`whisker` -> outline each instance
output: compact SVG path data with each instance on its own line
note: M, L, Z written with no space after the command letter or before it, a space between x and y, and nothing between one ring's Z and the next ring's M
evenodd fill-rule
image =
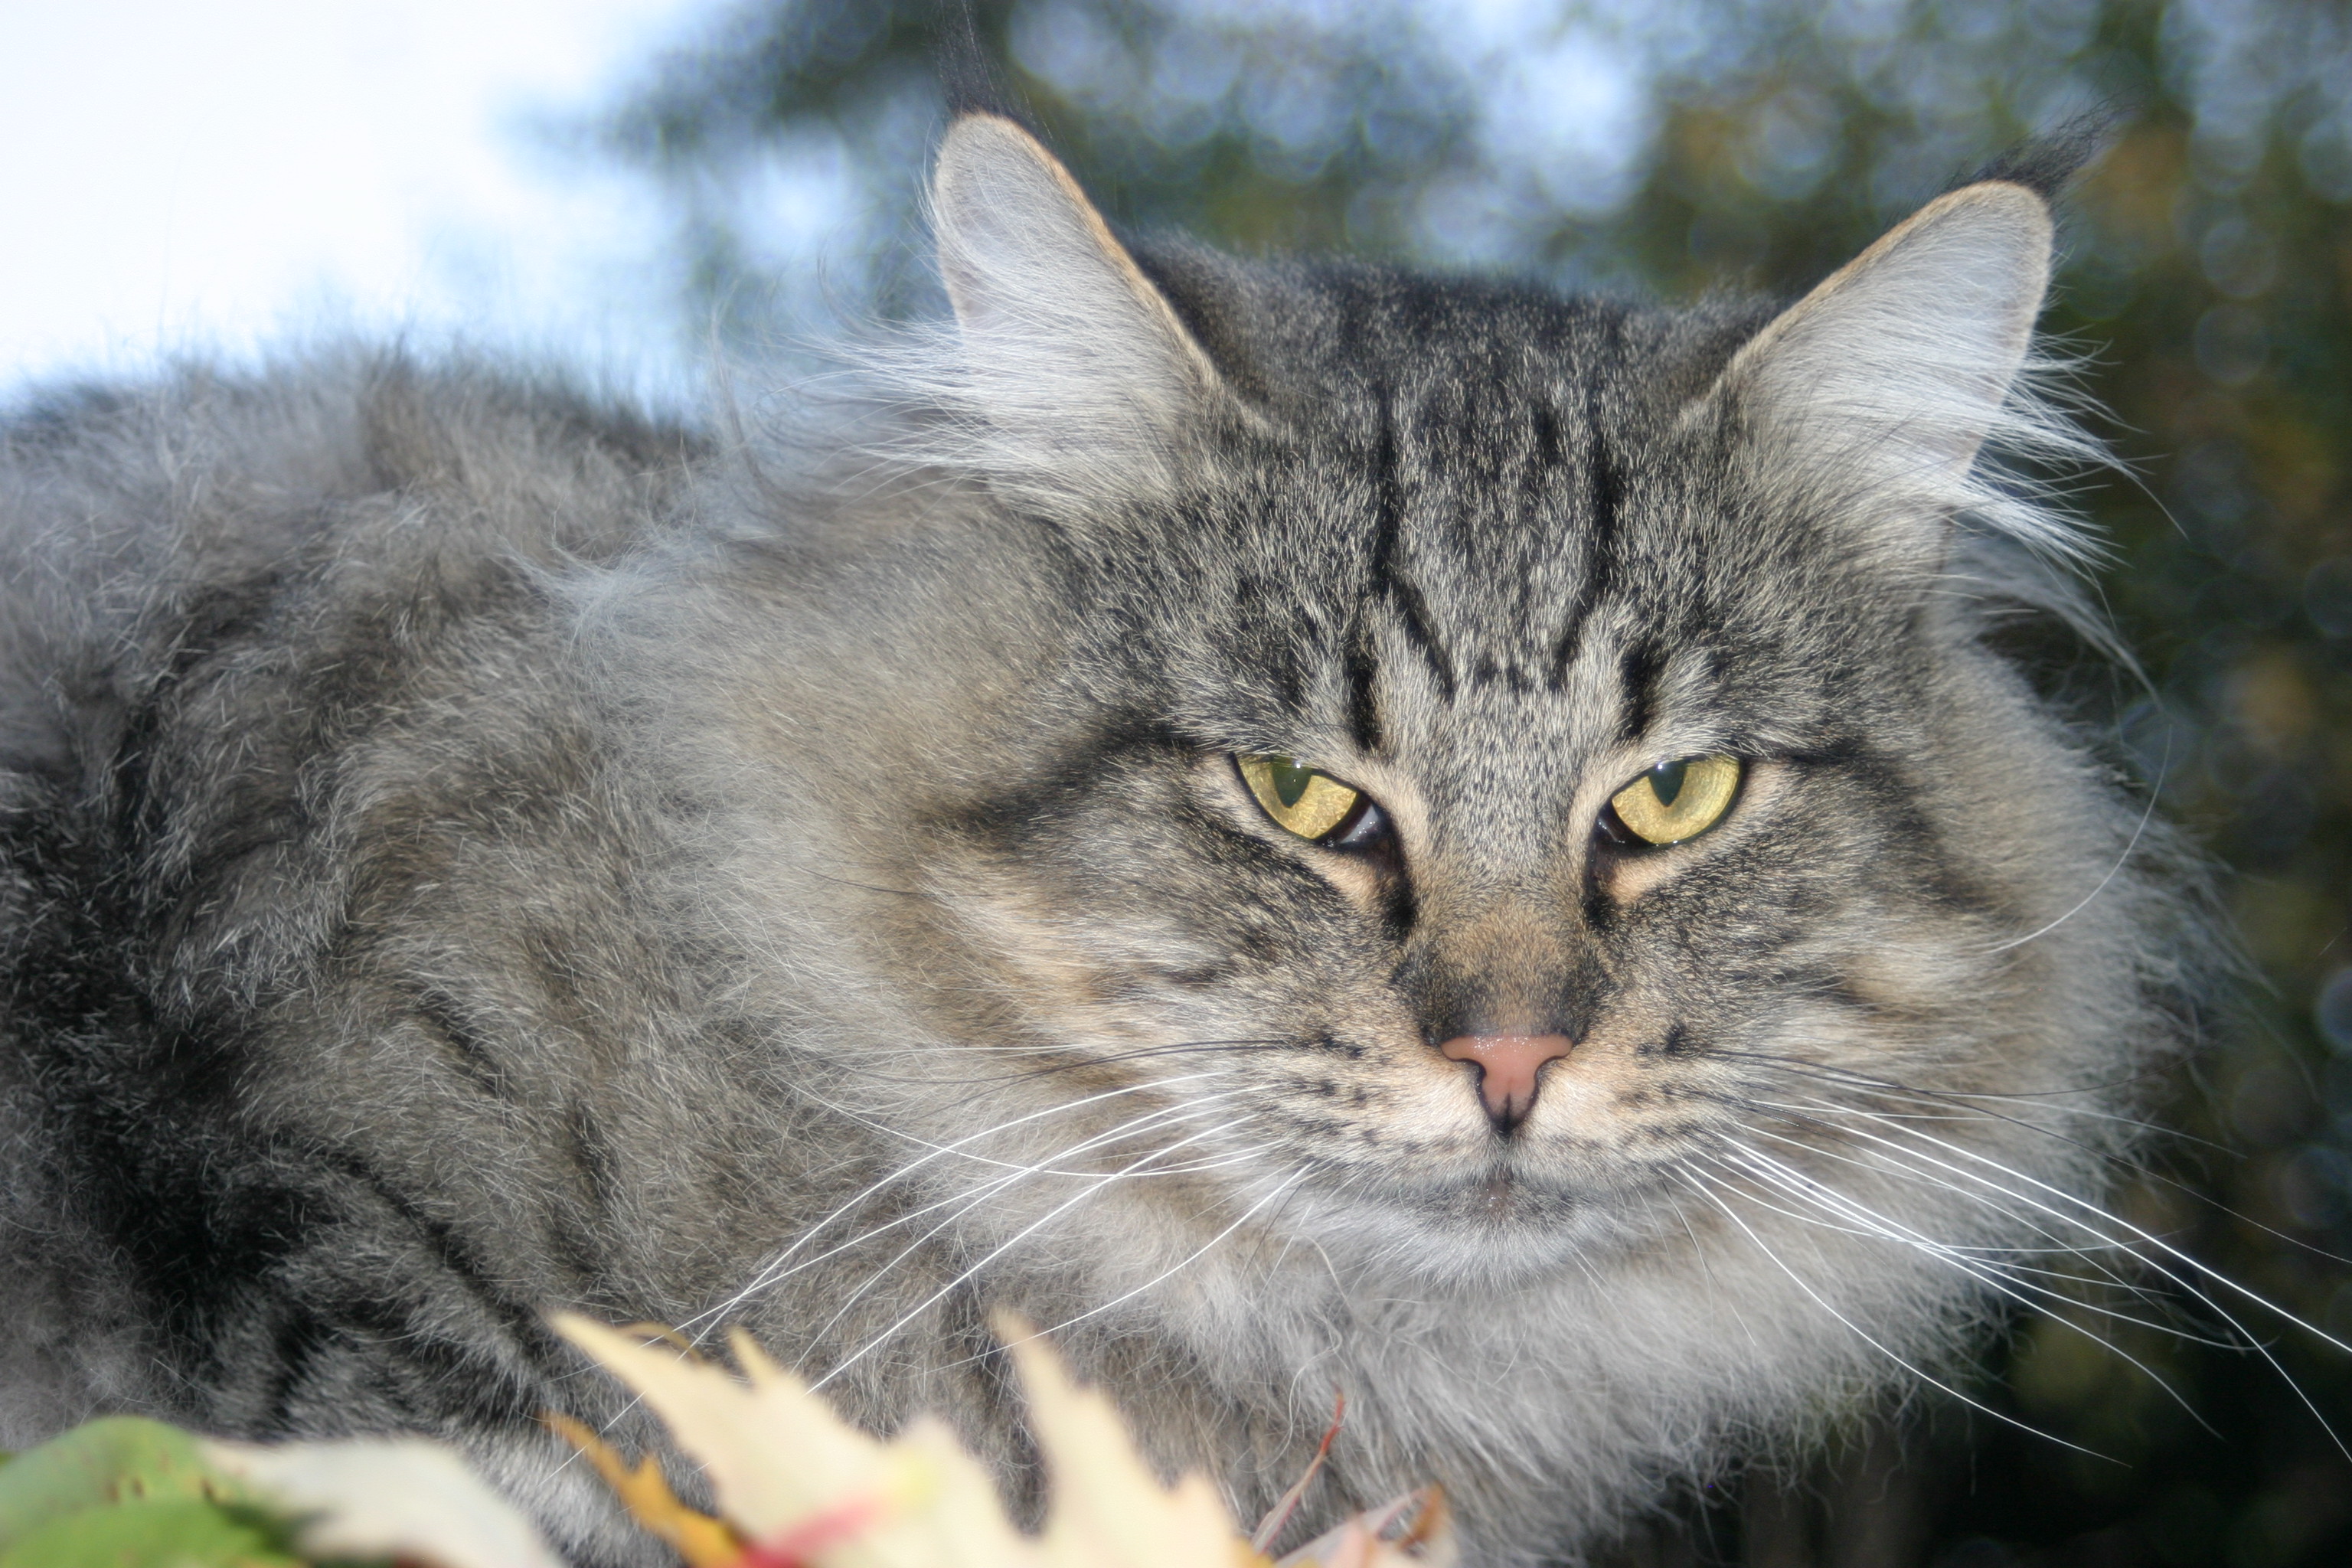
M972 1142L971 1138L961 1139L949 1145L935 1145L919 1136L865 1117L847 1108L834 1106L820 1100L818 1103L825 1103L844 1115L859 1121L872 1130L886 1133L919 1147L930 1148L936 1152L955 1152L959 1158L977 1163L1012 1169L1027 1170L1026 1166L1013 1162L971 1152L962 1148L963 1144ZM1210 1071L1173 1079L1154 1080L1149 1084L1130 1086L1118 1092L1129 1092L1137 1089L1164 1087L1171 1084L1223 1077L1223 1072ZM1091 1172L1064 1172L1051 1173L1089 1175L1096 1173ZM1246 1089L1236 1089L1228 1094L1245 1093Z
M1086 1311L1035 1331L1030 1338L1040 1339L1101 1314L1157 1286L1202 1257L1234 1233L1267 1205L1287 1194L1308 1173L1299 1169L1244 1211L1242 1215L1197 1249L1150 1279ZM947 1364L942 1370L951 1370L983 1358L971 1357Z
M1679 1166L1686 1181L1746 1235L1758 1249L1821 1308L1872 1348L1913 1376L1982 1413L2026 1433L2111 1464L2118 1460L2042 1430L1994 1408L1927 1373L1880 1342L1835 1308L1788 1264L1694 1171Z
M962 1146L1051 1116L1059 1115L1122 1096L1189 1079L1181 1078L1120 1087L1052 1106L975 1131L949 1144L931 1147L930 1152L881 1177L819 1219L756 1273L752 1280L729 1299L677 1326L690 1334L698 1326L720 1320L773 1282L774 1273L833 1224L890 1186L940 1156L960 1151Z
M2135 1131L2180 1137L2220 1151L2223 1146L2185 1134L2158 1123L2090 1107L2057 1105L2052 1102L2064 1097L2108 1092L2139 1080L2137 1077L2105 1084L2039 1091L1999 1093L1942 1090L1878 1078L1838 1067L1771 1053L1717 1048L1714 1054L1725 1058L1751 1061L1843 1085L1968 1109L1986 1117L2001 1117L2003 1112L1978 1110L1980 1102L2019 1101L2074 1117L2114 1122ZM2064 1135L2020 1119L2017 1123L2056 1137Z
M1981 950L1982 955L1989 956L2015 949L2047 934L2085 910L2103 894L2129 862L2153 818L2163 783L2163 771L2160 767L2157 782L2149 792L2142 813L2126 846L2096 886L2072 908L2035 931Z
M2352 1258L2328 1250L2229 1206L2184 1182L2094 1145L2077 1142L2073 1145L2130 1170L2138 1177L2187 1195L2228 1218L2261 1231L2271 1237L2330 1262L2352 1266ZM2239 1152L2221 1143L2155 1124L2118 1116L2105 1118L2135 1129L2162 1133L2220 1153L2238 1157ZM2074 1142L2029 1121L2010 1118L1993 1110L1979 1113L1984 1119L2009 1121L2015 1125L2067 1142ZM1937 1092L1902 1085L1904 1092L1925 1096ZM2070 1114L2095 1115L2099 1113L2062 1107ZM1839 1110L1864 1113L1861 1107L1838 1107ZM1969 1096L1964 1098L2006 1099L2010 1096ZM1926 1120L1906 1117L1900 1120Z
M2064 1277L2052 1271L2052 1278L2073 1278L2079 1283L2112 1289L2155 1304L2161 1298L2114 1270L2085 1248L2080 1237L2088 1234L2102 1248L2123 1254L2143 1268L2156 1267L2131 1245L2086 1227L2079 1220L2063 1219L2069 1233L2063 1234L2041 1219L2006 1205L1994 1203L1980 1192L1966 1192L1948 1181L1889 1157L1882 1148L1876 1164L1757 1127L1752 1132L1862 1169L1926 1182L1934 1189L1960 1194L2043 1238L2048 1247L2073 1257L2095 1271L2097 1278ZM1801 1120L1820 1131L1841 1138L1849 1131L1794 1107L1758 1101L1758 1109L1774 1110ZM2167 1325L2149 1325L2188 1342L2237 1347L2229 1342L2217 1342ZM1840 1112L1883 1121L1857 1108L1824 1107Z
M812 1391L820 1389L845 1373L990 1264L1049 1223L1156 1156L1160 1151L1154 1151L1118 1172L1105 1175L1031 1222L922 1300L845 1360L810 1384ZM1205 1131L1169 1147L1181 1147L1184 1143L1211 1134Z
M811 1344L819 1343L845 1313L909 1258L983 1204L1034 1174L1047 1173L1045 1163L1038 1167L997 1177L971 1193L956 1194L954 1212L910 1241L842 1298L833 1315L807 1337ZM883 1226L851 1238L850 1246L884 1234L890 1226ZM1064 1160L1083 1148L1084 1144L1057 1152L1048 1162ZM1145 1161L1160 1151L1153 1151L1142 1157ZM948 1206L944 1203L927 1206L930 1207ZM1181 1147L1187 1139L1171 1147Z
M2179 1193L2238 1223L2243 1224L2297 1249L2337 1264L2352 1265L2352 1259L2236 1210L2188 1184L2116 1152L2101 1148L2027 1120L1996 1110L1976 1110L1976 1118L2001 1121L2069 1144L2108 1163L2120 1165L2140 1178ZM2043 1091L2042 1095L1940 1091L1767 1053L1722 1051L1721 1056L1756 1061L1837 1084L1853 1084L1885 1093L1963 1106L1980 1100L2038 1100L2121 1087L2133 1079L2074 1089ZM2236 1155L2237 1152L2213 1141L2134 1118L2077 1107L2052 1107L2067 1114L2111 1121L2136 1131L2158 1133L2220 1153ZM1771 1104L1696 1091L1701 1097L1746 1109ZM1929 1120L1906 1115L1900 1121Z
M1016 1082L1088 1068L1175 1054L1215 1053L1296 1047L1297 1041L1270 1038L1174 1043L1111 1053L1092 1055L1075 1053L1068 1047L949 1047L950 1053L974 1049L992 1049L1030 1055L1058 1053L1072 1055L1070 1060L1002 1074L951 1078L930 1074L902 1076L861 1071L860 1076L887 1081L929 1083L970 1083Z
M1711 1297L1727 1306L1753 1346L1761 1353L1761 1345L1754 1331L1738 1309L1737 1297L1723 1292L1715 1279L1710 1250L1701 1243L1679 1196L1670 1197L1677 1218L1707 1279Z
M1821 1157L1832 1159L1877 1174L1895 1174L1928 1183L1935 1190L1955 1193L2029 1230L2044 1239L2044 1245L2010 1248L1972 1247L1970 1252L1989 1257L2005 1253L2024 1257L2043 1255L2053 1249L2075 1258L2097 1272L2095 1277L2064 1275L2055 1270L2038 1270L2053 1277L2073 1279L2080 1283L2111 1288L2154 1301L2158 1298L2144 1287L2135 1285L2084 1248L2080 1241L2068 1238L2034 1217L2002 1205L1993 1204L1977 1193L1963 1194L1947 1183L1896 1162L1877 1164L1757 1128L1755 1132ZM2138 1255L2126 1245L2106 1240L2104 1245L2139 1262ZM2026 1265L2011 1263L2002 1266L2019 1269ZM1818 1122L1826 1131L1836 1131Z
M974 1207L1022 1181L1039 1174L1069 1175L1091 1179L1101 1173L1060 1171L1053 1168L1055 1163L1118 1141L1160 1122L1184 1116L1207 1102L1195 1100L1175 1107L1161 1107L1130 1119L1075 1144L1066 1146L1034 1165L1023 1166L994 1161L1006 1171L973 1191L954 1193L902 1214L885 1223L853 1235L823 1252L806 1258L764 1280L761 1289L769 1289L799 1272L941 1209L952 1207L956 1212L918 1237L853 1293L852 1300ZM1153 1174L1175 1173L1165 1170Z
M2351 1346L2169 1242L2058 1187L1958 1144L1912 1129L1892 1127L1909 1137L1944 1150L1959 1158L1990 1169L2095 1216L2170 1257L2190 1270L2341 1351L2352 1353ZM2167 1265L2123 1243L2123 1248L2215 1313L2273 1369L2310 1412L2338 1449L2352 1458L2352 1451L2303 1386L2289 1374L2275 1354L2207 1292ZM2102 1231L2086 1220L1910 1146L1851 1129L1848 1135L1865 1138L1897 1152L1913 1155L1953 1174L2041 1209L2106 1240ZM1828 1107L1849 1115L1861 1114L1851 1108Z
M956 1145L934 1146L930 1152L877 1181L820 1220L775 1259L763 1268L759 1277L727 1300L677 1325L680 1333L690 1333L689 1343L699 1345L724 1318L758 1292L772 1288L781 1280L901 1225L910 1223L940 1208L961 1205L954 1215L886 1264L859 1289L860 1292L877 1281L924 1240L939 1234L946 1226L1023 1177L1022 1171L995 1178L977 1194L955 1194L898 1216L880 1226L854 1236L789 1268L783 1267L794 1252L829 1226L892 1183L906 1176L939 1154L956 1151ZM1078 1144L1067 1146L1048 1157L1047 1163L1061 1160L1111 1137L1121 1136L1142 1122L1199 1109L1203 1102L1196 1100L1173 1108L1163 1107L1127 1121ZM985 1129L957 1141L960 1144L1056 1113L1158 1085L1133 1085L1052 1108ZM1244 1152L1224 1160L1203 1162L1147 1173L1159 1175L1172 1174L1190 1170L1216 1168L1223 1164L1245 1162L1250 1156ZM601 1425L609 1433L643 1402L640 1396L631 1396L614 1415ZM1133 1172L1139 1160L1108 1180ZM1194 1140L1188 1139L1158 1152L1167 1152ZM838 1321L839 1311L825 1326ZM576 1456L568 1457L564 1462L568 1466ZM1185 1082L1185 1079L1160 1082ZM1099 1176L1099 1173L1085 1173L1090 1176Z
M1741 1148L1768 1168L1751 1172L1792 1197L1853 1218L1866 1228L1834 1226L1846 1234L1871 1236L1918 1250L1950 1266L2023 1307L2037 1308L2040 1300L2079 1307L2106 1318L2221 1348L2234 1348L2125 1313L2102 1308L2017 1276L2021 1272L2046 1272L1983 1258L1979 1250L1937 1242L1911 1227L1891 1219L1850 1195L1760 1153ZM2146 1375L2195 1421L2217 1436L2221 1435L2172 1384L2138 1357L2079 1323L2060 1315L2055 1321L2115 1353ZM2054 1276L2085 1285L2101 1282L2062 1274ZM1789 1217L1808 1223L1807 1216L1778 1208Z

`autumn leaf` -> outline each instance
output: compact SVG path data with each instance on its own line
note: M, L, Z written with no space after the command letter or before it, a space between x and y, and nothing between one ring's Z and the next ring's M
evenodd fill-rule
M1123 1420L1104 1392L1076 1384L1045 1338L1013 1321L999 1324L1029 1403L1030 1426L1047 1471L1049 1508L1042 1532L1025 1536L1005 1514L991 1476L937 1420L919 1419L887 1443L844 1423L816 1393L739 1331L730 1343L741 1377L713 1363L569 1314L557 1316L554 1327L641 1395L709 1479L720 1518L750 1544L734 1568L1274 1568L1238 1530L1213 1485L1196 1474L1166 1485L1141 1458ZM1452 1568L1455 1557L1443 1498L1432 1488L1360 1516L1284 1559L1282 1568ZM646 1466L632 1470L610 1453L598 1468L625 1498L636 1488L660 1519L676 1500L646 1489ZM728 1568L696 1557L694 1568Z
M293 1539L304 1556L314 1559L394 1559L424 1568L562 1568L526 1518L467 1467L455 1450L420 1438L363 1439L266 1447L227 1443L204 1443L201 1452L212 1467L242 1481L252 1496L268 1500L297 1521Z
M1236 1562L1235 1545L1249 1550L1214 1489L1203 1476L1187 1475L1172 1489L1164 1487L1140 1458L1122 1418L1100 1389L1078 1387L1045 1338L1017 1323L1001 1321L997 1327L1013 1359L1029 1405L1030 1421L1047 1470L1052 1505L1043 1537L1044 1561L1051 1568L1220 1568Z
M991 1479L936 1421L918 1421L887 1445L845 1424L798 1378L776 1366L748 1337L738 1335L731 1345L744 1378L572 1315L555 1317L555 1327L635 1391L666 1423L680 1449L701 1465L711 1484L719 1514L759 1551L829 1515L856 1510L863 1527L809 1553L832 1568L1027 1568L1036 1561L1033 1548L1003 1516Z
M721 1521L688 1507L677 1499L656 1458L647 1455L634 1468L611 1447L581 1422L551 1413L541 1419L587 1458L635 1520L646 1530L675 1547L689 1568L730 1568L743 1558L746 1543L737 1532Z

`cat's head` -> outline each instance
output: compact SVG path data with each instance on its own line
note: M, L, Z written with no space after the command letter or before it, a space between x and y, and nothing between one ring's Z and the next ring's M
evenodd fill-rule
M1519 1272L1655 1224L1743 1154L1856 1145L1881 1118L1983 1095L2051 1096L2111 1079L2148 1028L2147 899L2127 863L2137 812L1983 638L1994 582L1969 563L1988 537L2063 554L2074 536L1989 470L1988 451L2074 447L2080 439L2021 386L2050 265L2053 223L2042 189L1999 178L1943 195L1785 311L1727 302L1678 311L1360 268L1258 265L1182 248L1131 255L1050 155L1010 122L980 115L950 132L935 184L940 255L959 333L922 438L983 481L1035 542L1055 652L1010 702L1002 773L942 784L898 868L932 900L908 942L942 1037L984 1046L991 1068L1091 1112L1045 1121L1078 1166L1205 1181L1311 1229L1318 1240L1444 1271Z

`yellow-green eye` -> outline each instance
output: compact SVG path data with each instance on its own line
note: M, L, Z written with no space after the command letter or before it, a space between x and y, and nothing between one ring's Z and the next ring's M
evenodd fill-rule
M1612 796L1611 804L1620 823L1638 838L1653 845L1669 845L1689 839L1714 825L1725 813L1736 795L1742 773L1742 763L1734 757L1717 755L1678 760L1652 769Z
M1243 778L1269 816L1278 825L1303 838L1321 839L1340 826L1362 798L1360 792L1286 756L1238 756L1235 760Z

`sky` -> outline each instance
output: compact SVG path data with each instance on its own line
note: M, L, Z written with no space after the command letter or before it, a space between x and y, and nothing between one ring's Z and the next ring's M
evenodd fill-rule
M243 360L329 336L400 337L429 349L455 342L565 364L616 390L674 404L694 401L702 351L682 310L673 213L644 177L580 152L563 135L616 96L654 49L691 37L714 0L80 0L58 5L0 0L0 405L42 380L138 375L173 357ZM1574 38L1528 50L1533 0L1475 0L1455 16L1454 43L1486 54L1506 37L1520 42L1486 107L1523 139L1541 129L1564 144L1548 167L1614 170L1586 141L1627 148L1624 82ZM852 203L820 165L743 169L742 202L782 275L822 281L833 253L852 243ZM1560 100L1611 110L1595 117L1560 114Z
M0 52L0 184L9 219L0 229L0 400L44 378L136 374L175 355L248 357L309 336L398 333L434 346L459 338L506 352L553 356L615 384L661 396L690 375L667 255L667 217L647 184L567 150L562 132L614 93L648 51L682 36L708 7L689 0L79 0L68 5L14 0Z

